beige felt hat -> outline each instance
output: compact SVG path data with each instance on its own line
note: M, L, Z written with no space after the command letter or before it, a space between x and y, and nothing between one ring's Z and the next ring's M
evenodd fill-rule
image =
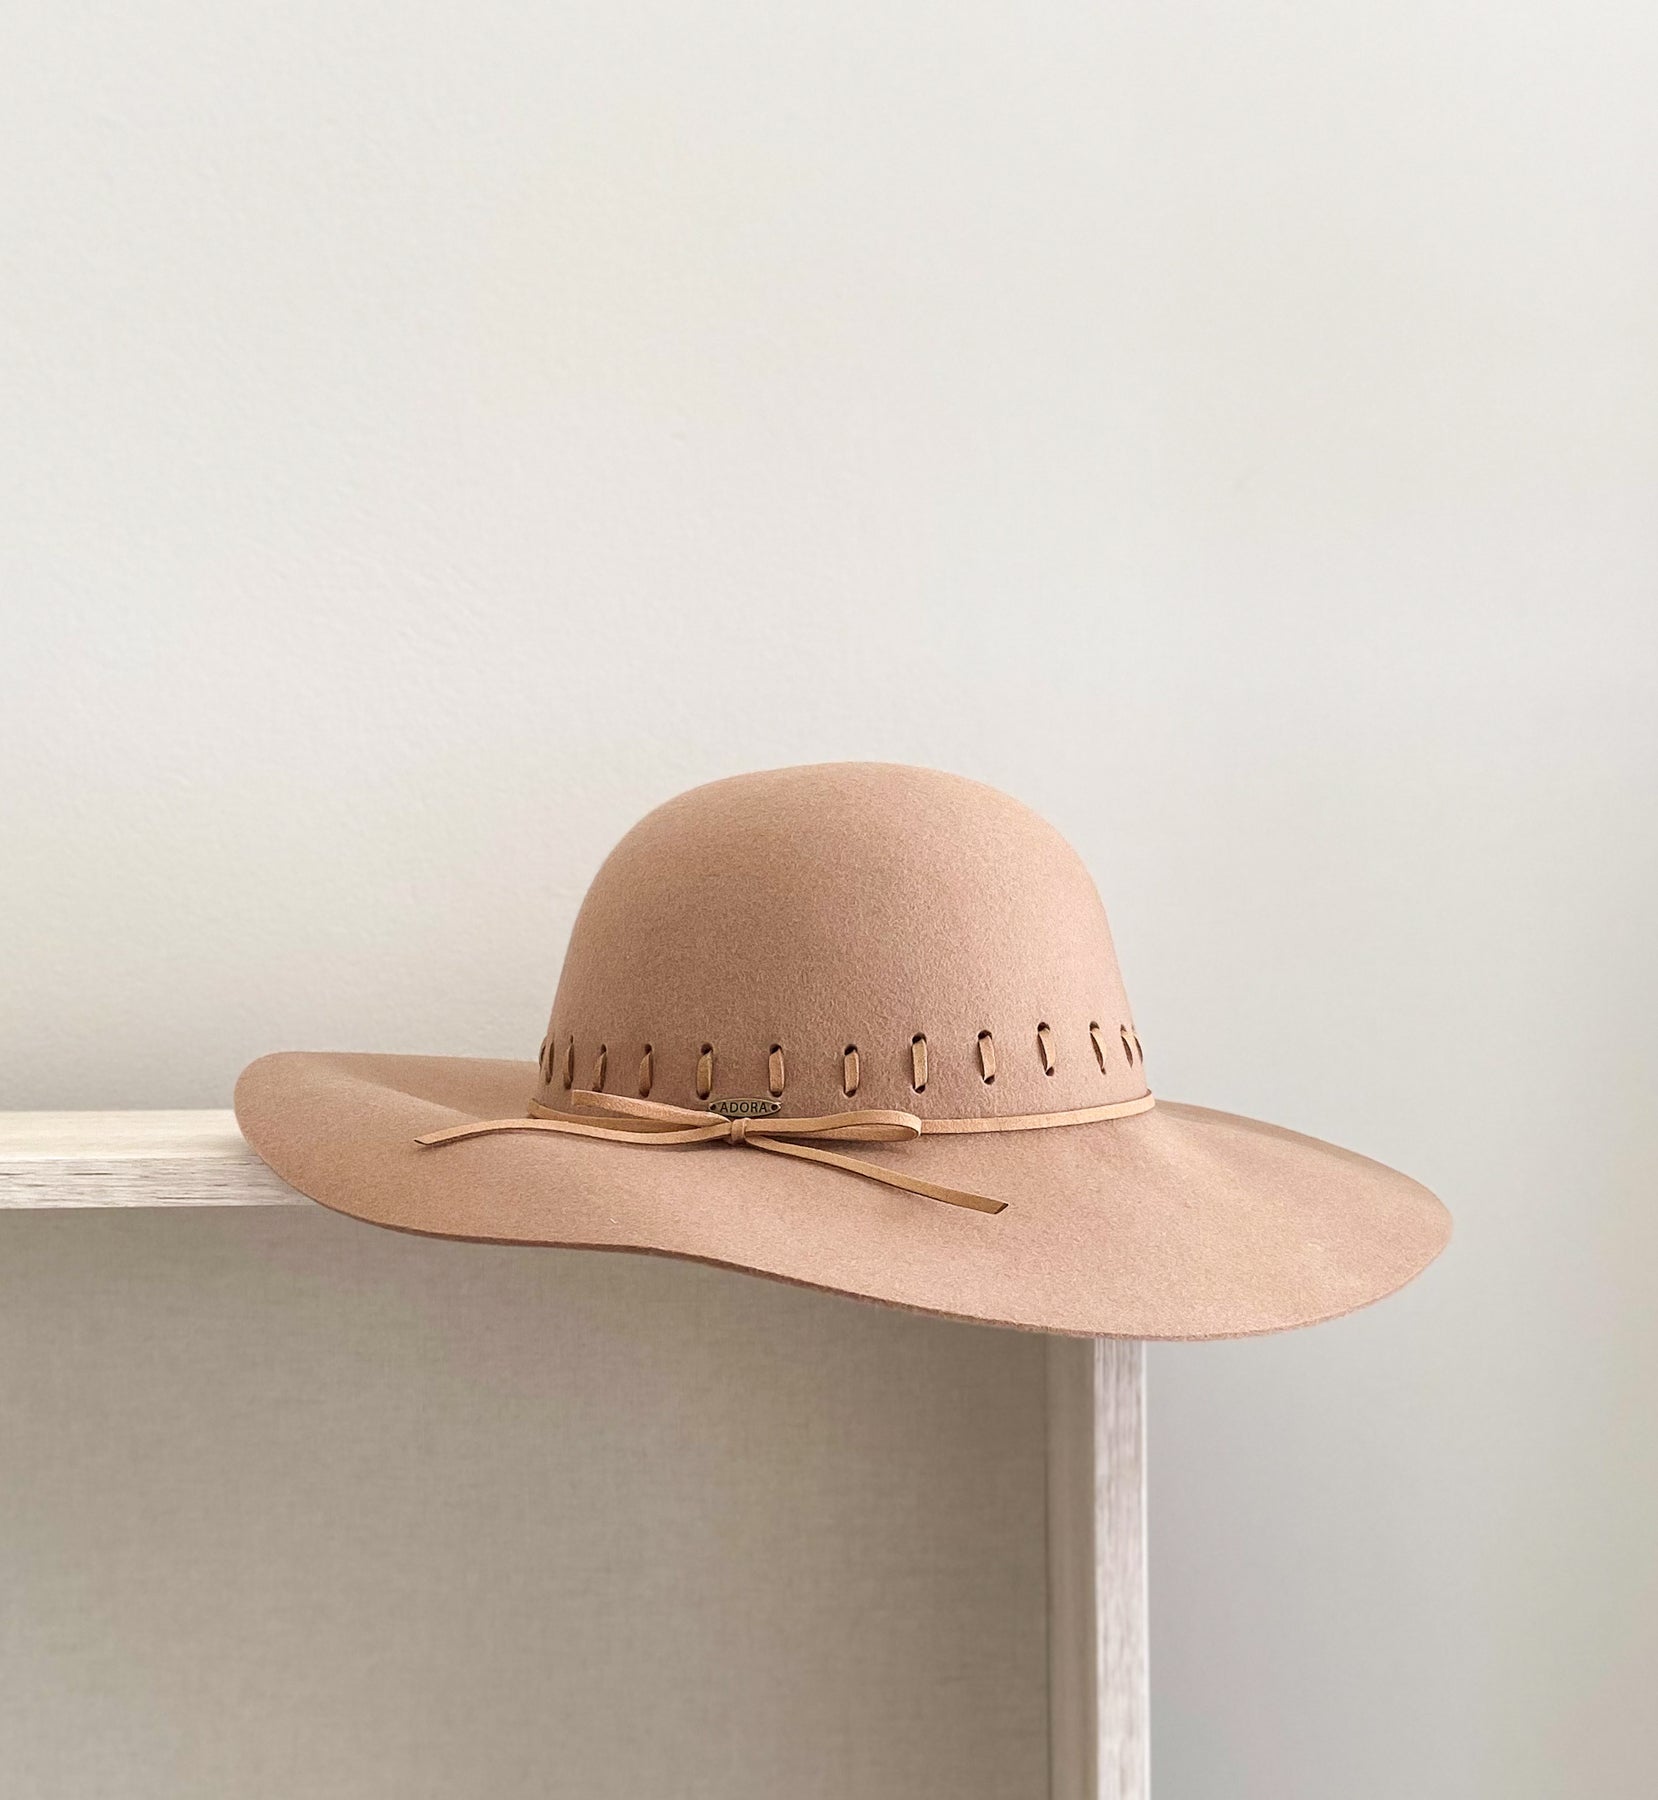
M1053 828L1004 794L958 777L905 766L837 764L749 774L683 793L636 824L599 869L575 921L540 1058L530 1061L287 1052L255 1061L237 1082L236 1113L250 1144L290 1184L329 1207L384 1226L463 1239L662 1252L945 1315L1057 1332L1165 1339L1262 1333L1334 1317L1389 1293L1418 1273L1448 1241L1449 1215L1415 1181L1356 1154L1252 1120L1152 1098L1104 911L1081 861Z

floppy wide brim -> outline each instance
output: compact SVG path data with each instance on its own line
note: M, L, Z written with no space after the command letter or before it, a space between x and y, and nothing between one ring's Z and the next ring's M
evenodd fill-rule
M539 1132L494 1133L432 1149L416 1145L418 1135L477 1120L521 1117L538 1075L527 1061L283 1052L252 1063L236 1085L235 1112L250 1145L286 1182L327 1207L385 1227L470 1241L623 1250L670 1255L955 1318L1068 1334L1187 1340L1256 1334L1316 1323L1382 1298L1418 1274L1449 1240L1449 1213L1421 1184L1360 1155L1254 1120L1169 1101L1134 1117L1035 1131L926 1137L896 1146L857 1145L860 1157L1009 1203L994 1217L939 1203L820 1165L723 1143L676 1147L613 1143Z

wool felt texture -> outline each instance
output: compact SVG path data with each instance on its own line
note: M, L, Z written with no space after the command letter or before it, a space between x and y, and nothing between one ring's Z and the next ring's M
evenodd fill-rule
M1009 1131L1000 1123L1148 1100L1143 1057L1100 900L1082 863L1054 829L1006 795L951 775L890 765L836 764L742 776L679 795L631 830L596 874L574 926L538 1061L296 1053L261 1058L237 1083L236 1114L254 1150L305 1195L376 1224L463 1239L662 1252L950 1316L1064 1333L1174 1339L1241 1335L1312 1323L1378 1299L1418 1273L1448 1241L1449 1215L1424 1187L1368 1159L1269 1125L1174 1103L1088 1123ZM506 1129L470 1135L455 1128L570 1111L573 1096L596 1089L694 1112L756 1098L802 1120L867 1108L950 1125L902 1143L857 1143L857 1161L1006 1204L986 1215L789 1155L760 1155L721 1134L672 1145Z

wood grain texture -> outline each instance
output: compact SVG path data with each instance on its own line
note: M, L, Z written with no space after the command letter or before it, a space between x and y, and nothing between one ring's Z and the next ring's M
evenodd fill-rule
M1144 1347L1136 1341L1053 1339L1048 1350L1048 1509L1050 1800L1149 1800L1149 1706L1145 1478Z
M275 1175L247 1147L229 1110L193 1111L0 1113L0 1208L70 1208L309 1205Z

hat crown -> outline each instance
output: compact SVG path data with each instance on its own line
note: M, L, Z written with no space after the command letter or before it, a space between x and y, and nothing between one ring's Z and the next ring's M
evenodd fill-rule
M556 1105L573 1085L692 1106L774 1098L788 1115L890 1107L936 1118L982 1118L1083 1109L1145 1094L1140 1054L1103 907L1081 860L1052 826L1001 792L956 776L906 766L848 763L765 771L694 788L650 813L622 839L596 874L575 921L541 1059L541 1099Z

